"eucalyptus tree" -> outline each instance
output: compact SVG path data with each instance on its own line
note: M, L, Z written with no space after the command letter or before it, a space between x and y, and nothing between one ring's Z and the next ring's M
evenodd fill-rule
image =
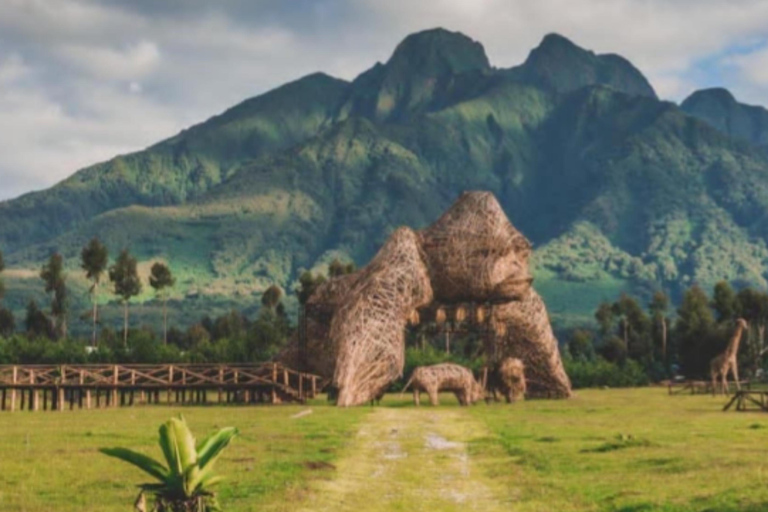
M49 259L43 266L40 273L41 278L45 284L45 291L52 295L51 304L51 316L53 324L52 327L58 338L65 338L67 335L67 322L66 318L68 310L68 296L66 285L66 277L63 267L63 258L60 253L56 252L51 255Z
M175 280L169 267L162 262L157 262L152 265L149 281L150 285L155 291L158 298L162 300L163 308L163 334L164 344L167 344L167 311L168 289L175 285Z
M107 270L108 258L108 250L96 236L81 250L81 268L85 271L86 277L91 283L89 290L92 303L92 320L93 324L92 341L93 346L97 346L98 300L98 290L102 277Z
M131 256L128 250L124 249L119 255L116 261L109 269L109 277L114 287L115 294L121 298L124 308L124 345L127 349L128 327L128 307L130 299L140 294L142 289L142 285L138 274L137 265L137 260Z

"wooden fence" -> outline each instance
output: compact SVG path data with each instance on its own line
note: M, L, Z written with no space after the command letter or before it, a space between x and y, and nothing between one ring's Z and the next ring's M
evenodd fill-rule
M117 407L145 403L189 404L220 403L263 403L302 402L315 396L323 384L319 376L293 370L278 363L239 364L79 365L0 365L0 411L25 410L63 410L67 408Z

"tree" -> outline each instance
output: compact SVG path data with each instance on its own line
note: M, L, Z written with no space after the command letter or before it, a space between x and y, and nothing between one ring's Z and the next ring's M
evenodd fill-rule
M730 322L735 320L738 313L739 305L736 294L730 284L726 281L721 281L715 284L713 292L712 307L717 314L717 323Z
M12 312L8 309L0 307L0 337L10 337L15 330L15 320ZM0 300L2 300L5 291L3 282L0 278ZM5 268L2 252L0 252L0 274Z
M102 277L107 268L108 260L108 250L100 241L96 236L81 250L81 268L86 272L86 277L91 283L89 290L93 308L92 319L93 323L92 346L97 346L97 341L98 304L97 300L98 288Z
M676 335L680 345L680 360L683 370L688 377L702 376L707 374L709 361L718 352L719 348L713 338L715 321L706 292L696 285L685 291L682 303L678 309L678 316L675 326Z
M125 448L100 448L101 453L117 458L137 467L154 478L157 482L140 485L142 490L136 502L136 509L146 510L144 493L150 493L156 501L153 510L172 512L212 512L220 509L211 488L221 479L212 472L214 465L222 451L239 432L235 427L224 428L211 434L197 444L183 417L173 418L159 428L159 444L164 455L166 465L138 452Z
M338 259L334 259L329 265L328 269L328 273L329 277L333 278L341 276L355 272L355 265L353 262L343 263Z
M601 335L606 336L611 332L615 323L614 310L610 302L602 302L595 313L595 318L599 325Z
M8 338L12 336L15 331L15 320L13 314L9 309L5 308L0 308L0 337Z
M50 327L51 323L45 314L38 306L36 302L33 300L28 303L26 310L25 326L28 338L32 339L44 336L46 337L50 337Z
M669 297L661 290L655 292L648 307L652 317L653 324L659 328L661 343L662 360L666 365L667 357L667 340L668 336L667 327L667 319L666 317L669 306Z
M568 343L568 349L569 353L574 360L589 360L593 359L594 355L593 337L591 332L581 329L574 330Z
M155 262L151 269L151 274L149 279L150 285L155 291L157 296L162 299L163 305L164 344L167 344L167 306L168 294L165 290L174 286L175 280L168 266L160 262Z
M608 361L614 363L622 363L626 360L627 354L627 347L624 341L620 337L612 336L599 348L600 355Z
M751 288L743 288L736 296L737 308L736 306L737 314L747 320L749 324L749 328L747 332L746 345L744 353L748 354L752 371L756 371L759 366L759 363L765 353L765 329L768 318L768 295L757 291ZM757 336L754 335L756 330Z
M272 285L266 289L262 295L261 303L265 307L273 310L280 304L283 294L282 290L276 285Z
M40 276L45 283L45 289L46 293L52 294L51 309L51 315L53 322L53 331L60 337L66 337L67 333L67 324L66 317L68 306L66 283L65 284L66 277L63 270L63 259L60 253L54 253L50 257L47 263L42 266Z
M327 280L322 274L314 275L309 271L305 271L299 278L300 287L297 291L298 298L301 305L305 305L306 303L317 288Z
M0 250L0 273L2 273L5 269L5 263L4 261L2 252ZM3 281L0 278L0 299L1 301L4 296L5 290Z
M137 270L137 260L131 256L127 249L123 249L115 262L109 269L109 277L114 286L115 294L121 298L124 306L124 347L127 348L128 332L128 303L131 298L141 293L142 285Z

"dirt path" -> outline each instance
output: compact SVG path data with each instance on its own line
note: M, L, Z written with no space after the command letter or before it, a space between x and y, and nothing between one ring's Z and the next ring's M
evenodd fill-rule
M316 482L311 491L311 496L299 510L303 512L390 511L432 510L439 511L510 511L510 503L504 503L501 497L504 493L493 490L493 483L485 479L468 453L466 443L470 440L487 434L485 427L474 420L464 410L422 407L417 409L380 408L370 415L362 425L347 456L339 461L333 480Z

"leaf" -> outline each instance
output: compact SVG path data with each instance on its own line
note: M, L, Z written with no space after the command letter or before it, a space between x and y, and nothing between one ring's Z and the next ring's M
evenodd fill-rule
M197 455L194 438L189 430L183 417L178 418L172 418L160 427L160 444L170 468L175 475L180 475L184 474L185 470L197 463Z
M206 438L204 442L197 449L198 464L202 470L208 465L214 463L221 451L230 443L233 438L239 434L238 429L234 427L228 427L222 429Z
M135 466L159 480L164 482L168 480L170 471L157 461L145 455L126 448L114 447L116 448L100 448L99 451L109 456L114 457L129 463Z

